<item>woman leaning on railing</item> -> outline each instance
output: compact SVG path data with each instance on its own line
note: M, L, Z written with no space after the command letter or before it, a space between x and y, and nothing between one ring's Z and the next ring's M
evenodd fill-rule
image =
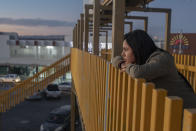
M161 49L157 47L156 46L151 38L145 31L141 30L135 30L135 31L125 34L124 39L123 46L123 50L121 56L117 56L112 59L112 62L115 67L119 68L122 72L126 72L130 75L135 78L143 78L148 82L152 82L154 83L156 88L162 88L167 90L168 92L168 96L178 96L184 99L184 108L192 108L196 107L196 96L193 91L185 77L178 72L176 67L174 61L173 57L168 52Z

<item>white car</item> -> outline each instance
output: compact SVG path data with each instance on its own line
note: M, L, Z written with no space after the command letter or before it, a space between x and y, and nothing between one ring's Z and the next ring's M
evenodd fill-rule
M72 83L70 82L62 82L64 83L60 83L59 86L58 84L59 90L64 91L71 91L71 89Z
M45 94L46 98L60 98L61 96L61 91L59 89L57 84L50 84L46 87L45 92Z
M9 74L5 76L0 78L0 82L20 82L21 81L20 77L16 74Z
M69 105L66 105L62 106L53 110L50 112L48 117L47 120L42 123L40 127L40 131L66 131L70 130L70 122L71 106Z

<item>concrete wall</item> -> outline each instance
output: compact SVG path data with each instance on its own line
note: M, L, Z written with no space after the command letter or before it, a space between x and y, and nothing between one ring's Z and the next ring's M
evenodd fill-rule
M7 40L9 40L9 35L0 35L0 58L9 58L10 54L9 46L7 44Z

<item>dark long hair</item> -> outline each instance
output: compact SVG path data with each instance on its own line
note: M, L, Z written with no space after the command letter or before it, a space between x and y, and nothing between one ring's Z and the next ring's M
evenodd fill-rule
M151 38L145 31L141 30L135 30L132 32L130 32L124 35L124 39L132 49L135 56L136 62L136 64L140 65L145 64L146 61L153 52L158 49L155 44Z
M145 64L146 61L154 51L158 50L168 53L168 52L164 50L157 47L156 46L152 39L151 38L145 31L141 30L135 30L132 32L130 32L124 35L124 39L132 49L135 56L136 62L136 64L141 65ZM188 86L189 87L193 90L192 87L186 78L178 71L178 75L183 79Z

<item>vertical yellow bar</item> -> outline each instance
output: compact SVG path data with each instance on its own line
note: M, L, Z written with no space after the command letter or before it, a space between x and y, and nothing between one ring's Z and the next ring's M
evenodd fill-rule
M11 92L10 94L10 88L8 91L8 109L10 109L10 105L11 101L10 96Z
M181 56L177 55L177 64L180 64L180 57Z
M153 83L143 83L142 90L142 96L141 100L142 98L141 107L141 116L140 127L140 131L150 131L150 127L151 113L152 97L152 92L155 86Z
M133 115L133 105L134 91L134 79L129 76L128 79L128 87L127 96L128 94L127 101L127 111L126 126L126 131L131 131L132 127L132 125L133 121L132 123Z
M114 85L112 88L114 88L114 96L113 94L114 101L112 109L113 107L113 115L112 124L111 131L114 131L116 128L116 122L117 114L116 116L117 112L116 114L117 110L117 92L118 78L118 71L115 67L114 72L114 83L113 81Z
M195 94L196 92L196 72L194 72L194 85L193 88ZM196 56L194 56L194 66L196 66Z
M119 131L120 130L121 118L121 113L122 99L122 87L123 73L119 71L121 70L118 70L118 79L117 94L117 112L116 116L117 114L116 121L116 131Z
M185 109L184 112L183 127L183 131L196 131L196 109Z
M152 100L152 106L151 113L152 111L151 118L151 122L150 131L163 131L163 126L164 116L165 102L165 98L167 94L167 91L163 89L153 89Z
M103 93L102 97L103 105L102 103L103 108L102 109L102 119L103 123L102 121L103 126L102 124L103 128L105 128L105 97L106 87L107 72L108 70L108 80L111 76L110 75L112 67L111 64L107 63L109 64L109 70L107 66L106 60L103 60L104 69L103 78L103 82L102 95ZM110 80L107 81L110 82ZM110 119L108 118L106 118L106 119Z
M3 112L3 103L2 90L0 93L0 112Z
M186 60L187 63L186 64L189 68L190 64L190 55L186 55L187 57L187 62ZM186 77L189 82L190 82L190 72L187 68L187 72Z
M96 131L98 131L98 91L97 93L98 83L97 70L97 56L94 56L94 71L95 75L94 73L95 87L95 91L94 89L95 93L95 116L96 124L95 122L96 126Z
M121 113L122 111L121 116L121 125L120 129L121 131L125 131L126 127L126 119L127 115L126 117L127 111L127 98L128 84L128 75L124 72L123 71L123 75L122 78L123 76L122 81L122 86L120 90L122 90L122 103L121 107L118 108L121 108Z
M113 107L112 109L113 105L113 97L114 87L113 89L114 83L113 85L114 81L114 69L110 63L109 70L108 74L109 72L108 84L109 96L110 98L108 102L107 115L107 119L106 130L109 131L111 130L112 123L113 117Z
M172 96L168 96L167 98L166 96L165 105L164 122L164 124L163 131L181 131L181 126L182 116L182 112L183 102L181 98L180 97Z
M183 55L180 55L180 64L183 64ZM183 75L183 69L182 69L180 71Z
M190 71L190 81L189 81L192 86L193 89L194 86L193 80L194 76L194 72L192 71ZM194 56L192 54L190 57L191 61L190 59L190 65L193 66L194 66Z
M142 84L146 81L143 79L135 79L134 90L134 96L133 111L133 122L132 126L133 124L132 129L134 131L139 131L140 129L140 125L141 109L141 100L142 88Z
M186 65L186 55L183 55L183 65ZM186 77L186 71L184 67L183 71L183 75Z
M97 73L98 81L97 85L98 83L97 87L97 91L98 101L98 106L97 104L98 108L98 114L97 112L98 117L97 115L98 121L98 131L102 130L101 129L101 112L100 114L101 110L101 106L100 101L101 103L100 97L101 99L100 92L101 94L100 89L101 82L100 71L101 66L100 61L100 59L97 55L97 67L98 65L97 70L98 70Z

